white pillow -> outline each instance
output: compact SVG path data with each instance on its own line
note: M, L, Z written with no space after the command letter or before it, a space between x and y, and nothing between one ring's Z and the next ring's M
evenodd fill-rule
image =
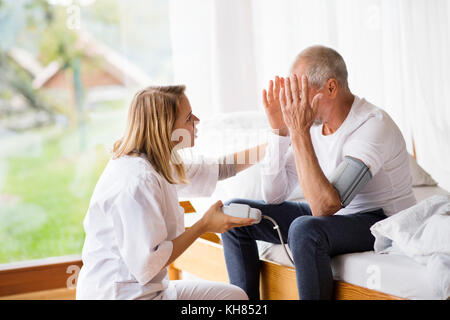
M437 182L433 179L429 173L428 173L420 166L419 165L416 160L413 156L409 154L409 161L412 178L412 183L413 187L416 186L436 186Z

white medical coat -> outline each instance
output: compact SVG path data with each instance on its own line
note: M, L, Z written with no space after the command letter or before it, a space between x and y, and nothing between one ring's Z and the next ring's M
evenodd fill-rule
M138 157L125 156L109 161L96 186L83 224L86 236L82 252L83 265L78 277L76 299L177 299L175 289L168 286L169 281L166 264L172 252L172 240L184 232L184 211L178 201L178 192L184 196L208 196L214 191L218 178L218 164L208 163L205 159L186 165L187 176L190 181L189 185L172 185L162 176L156 172L144 154Z

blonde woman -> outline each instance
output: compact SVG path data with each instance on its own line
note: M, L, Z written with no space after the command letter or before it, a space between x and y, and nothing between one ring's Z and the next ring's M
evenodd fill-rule
M206 281L168 280L167 267L204 232L222 233L233 227L250 225L254 220L237 218L225 215L221 210L222 203L218 200L192 227L185 231L183 211L178 202L178 194L204 196L212 193L218 180L226 178L250 166L250 164L220 165L203 162L184 164L176 152L180 147L193 147L196 131L195 124L199 120L193 113L188 99L184 93L184 86L168 86L164 87L149 87L138 92L134 97L129 109L127 126L123 137L114 144L112 158L107 165L96 186L84 222L86 236L82 254L83 266L79 274L76 294L78 299L232 299L247 299L246 292L234 285ZM242 151L247 154L259 150L262 157L265 145ZM243 155L236 153L234 159ZM179 138L172 142L174 136Z

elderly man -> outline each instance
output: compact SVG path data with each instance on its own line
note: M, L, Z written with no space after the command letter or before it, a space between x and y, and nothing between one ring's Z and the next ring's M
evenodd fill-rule
M340 54L333 49L322 46L314 46L306 49L299 54L292 67L290 77L285 79L276 77L263 92L263 100L268 119L273 131L269 140L266 157L270 157L263 171L263 187L264 201L233 199L227 203L242 203L261 210L263 214L272 218L278 223L283 239L289 246L296 271L297 284L300 299L331 299L333 292L333 279L330 261L334 255L372 250L374 239L370 231L371 226L382 219L415 204L405 142L400 130L386 112L352 93L348 86L346 65ZM225 256L230 282L245 290L250 299L259 299L259 263L256 239L279 244L280 240L270 221L263 219L260 224L232 229L222 235ZM299 182L306 202L293 202L285 201Z

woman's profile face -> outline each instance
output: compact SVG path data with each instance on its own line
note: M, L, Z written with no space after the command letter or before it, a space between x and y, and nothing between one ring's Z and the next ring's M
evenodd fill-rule
M193 147L196 136L196 125L200 120L192 113L192 109L189 101L185 94L180 97L179 112L173 128L172 136L172 140L175 145L182 144L176 149L184 148Z

